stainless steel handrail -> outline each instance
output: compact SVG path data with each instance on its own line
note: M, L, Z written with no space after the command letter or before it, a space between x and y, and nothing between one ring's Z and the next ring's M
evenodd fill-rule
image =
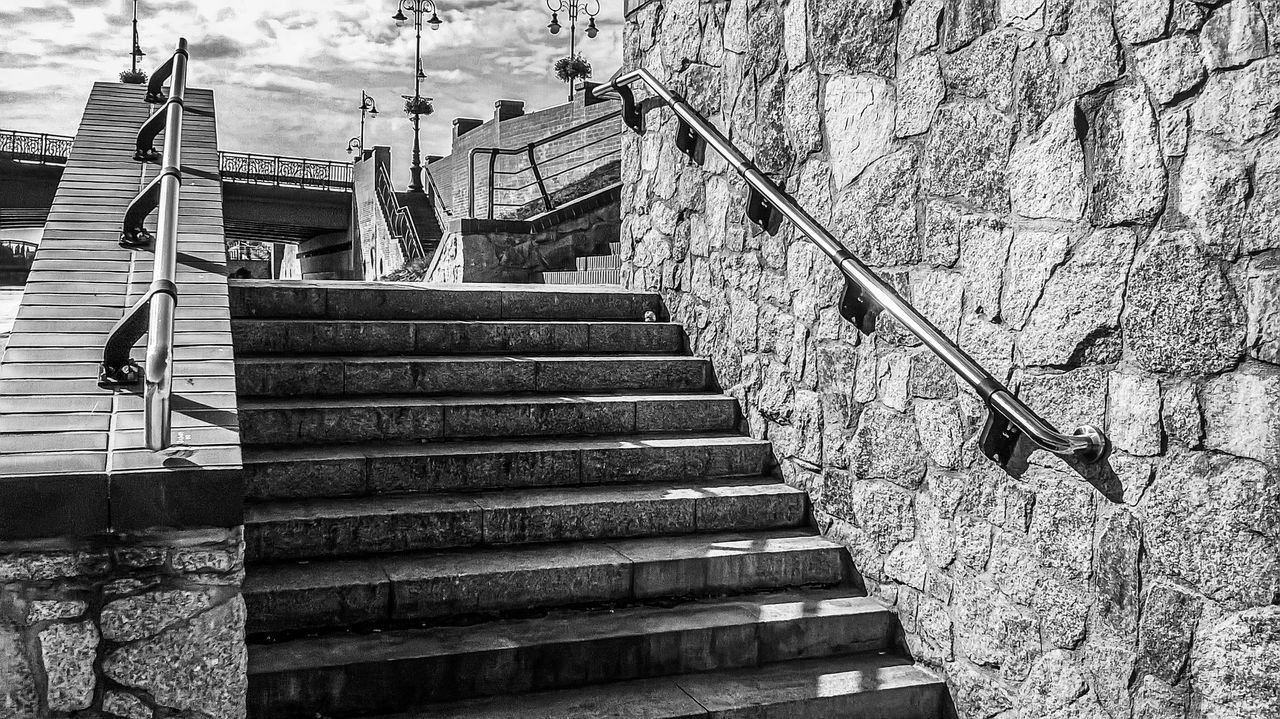
M149 291L114 327L106 342L99 384L108 388L135 385L140 378L144 383L144 430L146 446L155 452L170 447L171 427L171 398L173 371L173 331L177 297L176 277L178 220L181 183L181 146L188 59L187 39L181 38L173 55L152 78L145 101L165 103L139 131L137 159L146 162L155 160L158 154L149 146L158 131L158 116L163 113L164 144L159 174L126 210L121 245L136 250L152 243L154 253L152 279ZM145 364L141 371L129 355L145 328L148 337ZM142 228L142 222L152 209L158 209L157 230L154 238ZM170 92L166 100L160 93L165 78L170 79Z
M488 177L488 218L493 220L494 194L495 190L494 181L495 171L497 156L514 156L523 154L528 157L529 166L511 174L518 174L527 170L533 172L534 182L539 188L541 198L547 211L555 209L534 153L537 148L565 138L589 128L619 117L623 113L619 111L604 114L534 141L522 146L513 148L479 147L472 148L468 154L468 216L475 218L475 157L480 154L488 154L490 158ZM606 152L593 159L598 159L616 153ZM588 147L598 143L594 141L575 149Z
M644 68L618 74L590 91L595 97L622 99L624 122L639 134L644 131L643 115L628 86L639 81L675 113L682 123L677 145L698 162L704 149L697 146L695 138L718 152L744 179L754 192L748 203L749 215L753 205L767 213L775 211L788 219L835 263L847 280L841 312L864 332L872 331L876 314L886 312L909 330L977 392L990 409L980 445L986 455L1007 468L1014 455L1019 436L1023 434L1038 446L1055 454L1093 463L1107 456L1109 441L1101 429L1088 425L1077 428L1072 435L1062 433L1044 420L902 298L884 281L840 244L827 230L751 162L726 137L676 93L666 87ZM759 211L751 218L767 226Z

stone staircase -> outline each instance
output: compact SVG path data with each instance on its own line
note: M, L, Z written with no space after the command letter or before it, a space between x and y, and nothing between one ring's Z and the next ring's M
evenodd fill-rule
M647 311L663 313L655 296L602 288L486 287L450 288L382 284L232 281L231 296L246 481L247 602L250 640L249 714L258 718L373 716L430 717L856 717L919 719L941 717L942 682L893 651L898 627L892 613L854 588L844 549L818 536L808 525L806 495L771 478L769 444L739 435L736 402L711 388L708 363L682 354L683 335L677 324L641 321Z

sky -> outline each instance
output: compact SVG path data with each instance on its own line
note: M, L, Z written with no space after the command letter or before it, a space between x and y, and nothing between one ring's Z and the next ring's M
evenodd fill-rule
M414 28L397 28L392 19L398 0L139 0L139 30L144 57L139 67L149 72L168 56L180 35L189 38L192 62L189 86L215 89L220 150L347 160L346 142L358 133L361 89L373 96L381 113L366 125L366 145L391 144L395 175L407 177L413 132L399 96L413 93ZM496 99L524 100L528 111L567 102L567 88L551 72L555 59L568 53L567 28L554 37L546 29L551 14L543 0L439 0L436 7L444 23L438 31L423 30L424 96L434 97L436 113L422 120L422 155L448 153L454 117L492 118ZM0 128L73 135L93 81L112 81L130 65L132 0L0 0ZM622 0L600 0L599 35L593 40L579 32L579 48L592 63L594 79L608 78L621 61Z

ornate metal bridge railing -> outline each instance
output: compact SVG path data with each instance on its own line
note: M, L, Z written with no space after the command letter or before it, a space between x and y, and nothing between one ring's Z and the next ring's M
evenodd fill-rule
M224 181L279 186L293 186L302 188L341 191L351 191L353 186L352 167L350 163L325 160L280 156L269 156L244 153L220 152L220 171Z
M45 133L33 133L10 130L0 130L0 157L21 161L43 164L65 164L71 148L73 137L56 135Z

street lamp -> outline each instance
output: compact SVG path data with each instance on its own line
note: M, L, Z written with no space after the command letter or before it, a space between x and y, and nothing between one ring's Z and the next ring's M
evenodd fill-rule
M361 113L360 128L359 136L350 139L347 148L347 153L351 154L356 151L363 151L365 145L364 140L366 115L370 118L376 118L378 113L376 103L372 97L368 96L366 92L362 89L361 94L362 94L361 103L359 108Z
M552 11L551 20L547 27L550 33L554 35L558 34L562 28L557 14L567 11L570 28L570 57L576 56L576 26L580 14L587 14L589 21L585 33L588 38L595 38L599 31L595 21L595 16L599 13L601 8L599 0L545 0L548 8ZM571 81L569 99L573 99L573 86Z
M132 61L132 71L135 75L138 71L138 59L146 54L141 50L139 41L137 8L138 0L134 0L133 5L132 33L133 37L133 45L131 53Z
M415 59L414 92L411 106L415 112L410 113L414 128L414 141L409 191L423 192L420 146L420 113L416 112L419 108L422 100L420 91L421 81L426 78L422 68L421 53L421 33L424 14L430 13L430 17L426 22L432 30L438 30L442 22L437 13L434 0L400 0L397 11L392 17L398 27L404 27L410 18L405 15L405 11L412 12L415 30Z

